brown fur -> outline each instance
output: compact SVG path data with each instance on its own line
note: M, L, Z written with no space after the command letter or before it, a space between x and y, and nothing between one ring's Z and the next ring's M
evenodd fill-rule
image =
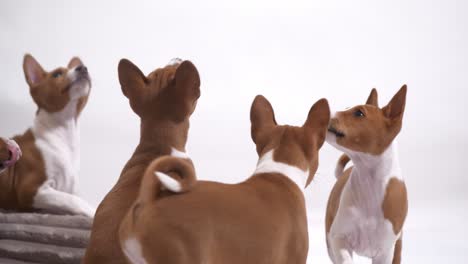
M402 234L401 236L397 242L396 241L395 247L393 259L392 264L400 264L401 262L402 243Z
M163 195L158 199L136 202L128 212L120 227L120 239L124 246L127 238L136 237L141 242L144 256L148 263L180 264L185 263L226 263L263 264L306 263L308 248L308 236L305 203L302 191L287 178L276 173L263 173L254 175L244 182L237 184L225 184L200 180L189 192L179 195ZM254 101L251 112L252 130L252 138L256 144L259 157L270 150L275 149L274 160L305 169L310 168L309 182L315 173L318 165L318 151L324 142L329 116L328 102L321 100L311 108L307 121L302 127L282 126L276 124L272 107L264 97L258 96Z
M2 164L4 162L9 160L10 158L10 152L6 143L1 137L0 140L0 164Z
M50 113L61 111L70 101L70 97L67 91L71 84L70 80L65 77L70 69L78 65L82 65L82 62L76 57L72 58L67 67L60 67L48 72L44 70L41 66L31 55L27 54L24 58L23 67L26 80L30 87L30 93L34 101L40 109L43 109ZM79 104L79 109L82 110L87 99L87 95ZM78 114L82 111L78 111Z
M20 160L13 166L9 168L0 175L0 208L5 209L11 209L25 211L31 211L33 200L38 188L46 179L44 160L41 154L35 144L35 139L31 130L27 130L24 134L13 138L18 144L22 150L23 154ZM82 64L77 57L71 59L68 68L61 67L49 72L45 71L41 66L30 54L24 56L23 67L26 80L29 85L30 92L33 99L39 108L51 113L62 110L70 101L69 93L66 91L70 85L68 79L64 77L71 68L70 65L74 67L78 61ZM81 104L81 109L84 107L87 96ZM60 71L60 76L53 76Z
M336 113L336 117L331 119L329 126L346 135L343 137L337 137L337 143L346 148L354 151L367 153L375 155L380 155L390 144L399 132L400 132L404 109L404 101L406 94L406 84L400 90L392 99L389 104L382 109L374 105L369 104L356 106L348 110ZM374 89L368 100L377 102L377 99L372 99L374 92L376 98L377 94ZM354 115L359 109L364 115L364 117L358 117Z
M320 148L324 141L316 141L325 138L326 131L321 130L329 118L330 114L328 106L328 102L324 99L320 100L310 109L307 120L302 127L284 126L278 126L275 119L273 109L268 101L261 97L257 97L252 106L251 115L251 134L257 150L260 156L272 149L276 149L274 160L288 164L293 164L301 169L305 169L309 168L310 173L306 183L306 187L312 181L318 166L318 155L314 155L314 150ZM320 118L313 118L313 116L319 116ZM305 157L302 153L306 153Z
M23 152L22 158L13 166L9 168L0 175L0 188L3 192L0 192L0 208L5 209L11 209L24 211L28 211L32 210L32 206L33 198L36 193L37 189L46 179L44 162L41 154L35 145L35 141L32 132L29 130L24 134L13 138L21 148Z
M392 178L388 183L386 189L384 200L382 205L382 209L384 213L384 217L389 220L392 224L393 228L395 234L398 234L402 229L407 214L408 208L407 192L405 183L397 178Z
M347 182L352 169L351 167L344 172L342 176L338 178L330 194L327 206L327 212L325 221L326 227L326 233L328 234L330 230L331 226L336 215L339 207L341 196L342 191Z
M94 221L89 245L87 249L83 263L127 263L118 243L118 228L125 214L136 199L140 186L141 179L149 165L157 158L171 153L171 147L184 151L189 127L189 118L195 108L197 100L200 95L200 78L197 70L191 62L185 61L178 65L167 66L161 69L157 69L145 77L139 68L125 58L119 62L118 70L120 83L124 94L128 99L132 108L141 118L141 131L140 142L132 156L124 168L117 182L98 207Z

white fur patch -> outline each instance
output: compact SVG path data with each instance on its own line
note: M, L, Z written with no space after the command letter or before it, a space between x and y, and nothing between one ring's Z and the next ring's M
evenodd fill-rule
M79 149L80 141L78 124L75 120L76 108L76 101L71 101L61 112L49 113L44 110L39 110L34 122L32 129L35 140L35 145L41 153L44 160L47 179L54 182L54 187L58 190L70 193L75 193L75 187L80 165L80 156Z
M171 151L171 156L183 159L190 159L190 158L186 152L184 152L180 151L175 148L172 148Z
M33 202L33 207L39 209L44 209L48 211L53 212L64 214L81 215L90 217L94 217L95 212L95 208L91 207L88 203L79 197L75 195L60 191L55 189L53 181L47 181L38 189Z
M305 184L307 179L309 175L309 170L305 171L299 168L285 163L279 162L273 160L273 149L262 156L259 160L254 174L267 173L278 173L283 175L290 179L293 182L302 190L305 188Z
M79 174L80 160L80 153L79 151L80 141L78 124L76 120L77 100L71 100L64 109L58 112L50 113L42 109L37 114L32 129L31 129L35 139L35 144L41 154L44 161L45 168L45 172L47 179L40 187L33 201L33 208L58 210L64 213L79 214L91 216L94 215L94 209L83 200L77 196L77 179Z
M172 59L171 59L167 65L170 66L178 65L178 64L182 63L182 59L178 58L174 58Z
M342 192L339 207L335 218L328 235L328 239L332 248L335 258L337 262L348 257L346 251L338 246L346 244L351 251L355 251L357 254L377 259L386 258L390 249L394 247L395 242L399 238L400 234L394 234L391 222L384 217L382 206L387 185L391 178L395 178L402 179L397 152L396 140L380 155L374 155L352 151L340 146L336 142L336 138L332 134L329 138L328 133L327 136L327 142L342 150L351 158L354 167Z
M179 192L183 189L182 188L179 182L168 175L164 173L160 172L154 172L155 176L158 177L158 178L163 186L170 191L178 193Z
M131 262L133 264L147 264L147 262L143 256L142 252L142 248L140 242L135 238L129 238L124 242L123 247L123 251L126 256Z

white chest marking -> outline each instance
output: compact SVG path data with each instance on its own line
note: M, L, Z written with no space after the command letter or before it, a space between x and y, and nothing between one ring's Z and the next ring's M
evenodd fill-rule
M273 149L263 155L259 160L254 174L267 173L278 173L283 175L290 179L293 182L302 190L305 188L305 184L307 179L309 175L309 170L305 171L299 168L285 163L279 162L273 160Z
M123 247L123 251L132 264L147 264L147 262L143 256L142 252L142 248L139 242L136 238L128 238L124 243Z
M55 189L69 193L75 193L76 189L75 184L79 169L80 163L80 157L79 148L80 142L78 125L75 119L77 101L71 101L61 112L49 113L44 110L39 111L35 119L32 129L35 139L35 144L41 153L44 160L47 180L45 184L49 185Z
M391 178L402 179L398 160L396 143L394 141L385 152L378 156L346 150L345 153L349 155L352 161L354 166L342 193L338 210L330 231L329 238L339 237L346 238L349 247L358 254L369 257L375 257L384 252L394 245L395 241L399 238L400 234L394 234L391 222L384 218L382 208L382 204L385 197L386 186Z

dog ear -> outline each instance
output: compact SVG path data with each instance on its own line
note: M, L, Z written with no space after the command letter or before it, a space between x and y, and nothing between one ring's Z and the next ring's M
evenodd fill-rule
M254 100L251 107L250 117L251 123L251 136L254 142L258 143L259 134L260 135L264 129L268 129L273 127L277 125L275 118L274 111L270 103L265 97L261 95L257 95Z
M41 82L44 78L46 74L40 64L36 61L34 57L29 54L24 55L23 64L23 68L26 80L30 87L32 87L36 85Z
M130 61L126 59L122 59L119 63L118 68L119 81L121 85L122 92L130 101L135 100L139 97L143 97L144 95L146 80L146 78L139 68Z
M183 61L177 68L173 79L174 85L171 91L174 93L172 97L183 104L177 106L177 110L180 114L179 118L185 118L193 112L195 108L197 100L200 96L200 77L198 71L193 63L189 61Z
M319 138L319 145L321 146L323 143L329 123L330 119L330 110L328 102L326 99L322 98L315 103L311 108L308 114L307 119L303 126L306 130L306 134L317 134L318 132Z
M385 116L391 120L395 120L396 119L400 120L402 119L405 107L406 98L407 90L407 86L403 85L400 89L393 97L389 103L383 108L382 109Z
M68 64L67 68L70 69L74 68L78 66L83 65L83 64L79 57L73 57Z
M367 105L372 105L378 107L378 94L376 88L373 88L371 91L371 92L366 102Z

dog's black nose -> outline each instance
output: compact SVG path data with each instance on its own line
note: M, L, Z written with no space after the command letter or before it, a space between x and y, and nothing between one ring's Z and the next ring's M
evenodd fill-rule
M76 67L75 71L82 73L87 73L88 71L87 72L87 67L83 65L79 65L81 66Z

